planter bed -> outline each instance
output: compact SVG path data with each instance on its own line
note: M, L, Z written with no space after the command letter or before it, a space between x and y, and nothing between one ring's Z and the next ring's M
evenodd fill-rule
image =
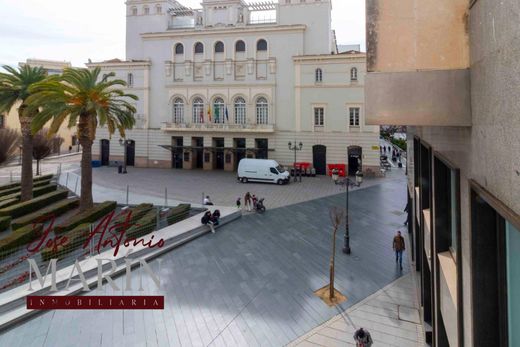
M114 229L118 232L121 230L127 218L128 213L132 213L128 224L133 224L140 219L154 208L153 204L144 203L137 206L130 208L126 210L124 215L122 215L114 220L114 224L115 228Z
M52 191L58 190L57 189L57 185L53 184L52 185L48 185L39 187L33 189L33 198L43 195ZM7 195L0 197L0 201L6 200L15 199L15 198L20 199L21 195L21 192L17 192L9 195Z
M21 188L21 187L18 186L18 187L8 189L0 191L0 198L5 197L3 196L14 194L20 192ZM41 180L43 181L34 182L33 185L33 189L39 187L43 186L50 185L51 180Z
M4 216L0 217L0 232L4 231L9 228L11 221L11 217L9 216Z
M42 209L24 216L16 219L12 221L12 228L17 229L21 227L35 222L39 223L43 223L53 218L61 215L68 211L73 209L79 206L79 198L73 198L60 201L53 204Z
M0 209L2 209L13 205L19 203L20 198L16 198L12 199L4 200L0 201Z
M12 234L7 237L0 240L0 259L6 257L8 252L21 246L23 246L38 238L43 228L43 224L39 224L35 225L29 225L22 228L16 230L12 232Z
M68 239L67 244L59 246L55 248L46 248L42 250L41 255L43 261L47 261L51 259L62 259L70 253L79 248L83 246L85 242L88 238L90 231L90 224L83 224L78 226L72 230L64 234Z
M126 232L126 238L137 238L145 235L151 232L155 231L156 224L157 220L157 210L153 209L147 213L140 219L136 221L134 226L130 227Z
M55 227L54 230L55 234L62 234L73 229L82 224L90 224L95 222L116 209L117 205L116 201L107 201L100 204L94 206L93 208L75 215L70 218L66 221Z
M0 216L11 216L12 218L16 218L32 212L39 209L47 206L50 204L67 198L69 191L64 189L57 189L59 190L49 193L43 195L28 201L15 204L11 206L0 209Z
M190 204L181 204L169 210L166 217L168 225L171 225L179 222L189 217L191 206Z
M53 177L55 175L50 174L48 175L38 176L33 178L33 184L36 184L36 182L44 181L48 180L49 182ZM11 189L13 188L20 187L21 183L19 182L15 182L17 183L12 183L0 186L0 192L1 192L7 189Z

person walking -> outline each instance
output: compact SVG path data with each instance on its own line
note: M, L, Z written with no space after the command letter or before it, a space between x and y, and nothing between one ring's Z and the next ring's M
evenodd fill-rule
M245 207L249 213L251 210L251 196L250 192L247 192L245 195L244 199Z
M398 263L400 267L401 271L403 269L402 264L402 259L403 253L405 249L405 241L401 234L401 231L397 231L397 235L394 237L393 242L393 248L395 252L396 258L396 264Z
M355 332L354 339L356 343L356 347L371 347L373 343L370 333L366 330L362 328L360 328Z

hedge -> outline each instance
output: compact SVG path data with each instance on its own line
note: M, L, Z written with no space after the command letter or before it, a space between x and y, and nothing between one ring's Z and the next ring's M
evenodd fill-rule
M171 225L181 221L185 219L189 216L190 208L191 210L191 205L189 204L180 204L169 211L167 215L167 221L168 225Z
M33 198L37 197L55 190L57 189L57 185L53 184L52 185L48 185L40 187L34 188L32 192L33 192ZM20 199L21 195L21 192L17 192L19 193L16 193L0 197L0 201L7 200L15 198Z
M7 252L29 243L39 237L43 229L43 224L38 224L36 225L28 225L22 228L15 230L7 237L0 240L0 259L8 256Z
M43 261L47 261L51 259L62 259L66 255L71 252L81 247L85 242L88 238L90 231L89 224L81 224L69 232L63 235L67 237L67 244L58 246L56 248L50 247L43 249L41 253L42 259Z
M33 185L36 185L36 182L45 181L50 181L53 177L52 173L48 175L38 176L33 178ZM14 182L16 183L12 183L0 186L0 191L3 191L7 189L10 189L21 186L21 182Z
M19 203L20 199L18 198L13 198L15 199L4 200L0 201L0 209L2 209L13 205Z
M20 192L21 188L20 186L12 188L3 190L0 191L0 197ZM33 189L37 187L46 186L44 185L49 185L51 181L49 180L43 180L45 181L41 181L35 182L33 184Z
M125 234L126 238L137 238L145 235L155 230L156 223L157 217L157 211L154 209L145 214L142 218L136 221L134 225L127 230Z
M0 217L0 231L3 231L9 228L11 221L11 217L9 216L2 216L4 217Z
M122 228L127 218L128 213L132 213L128 224L132 224L141 218L147 213L153 209L153 204L144 203L129 209L125 213L114 220L115 231L119 232Z
M11 216L12 218L16 218L35 211L39 209L47 206L50 204L67 198L69 191L65 189L58 189L58 190L43 195L25 202L18 203L14 205L4 208L0 209L0 216Z
M73 199L68 199L57 202L40 210L39 210L16 219L12 221L12 228L17 229L23 226L36 222L43 223L55 217L59 216L70 210L75 208L79 206L79 198L71 198Z
M66 221L55 227L54 230L55 234L61 234L68 231L72 230L78 226L82 224L90 223L90 224L95 222L106 215L115 210L118 204L114 201L107 201L100 204L96 205L92 208L83 212L81 212L71 217Z

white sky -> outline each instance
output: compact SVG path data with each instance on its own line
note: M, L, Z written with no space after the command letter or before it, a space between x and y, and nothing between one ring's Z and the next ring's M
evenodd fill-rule
M0 0L0 65L14 65L29 58L33 58L71 61L74 66L82 66L89 58L95 61L117 58L125 58L125 0ZM364 0L333 0L333 24L339 44L361 44L363 51L365 47ZM190 7L198 8L201 0L180 0L180 2Z

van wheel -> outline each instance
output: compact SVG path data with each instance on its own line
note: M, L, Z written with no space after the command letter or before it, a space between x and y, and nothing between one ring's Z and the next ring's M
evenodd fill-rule
M283 180L279 179L278 181L277 179L277 184L279 185L283 185Z
M242 183L247 183L248 181L249 180L245 177L244 176L241 180Z

